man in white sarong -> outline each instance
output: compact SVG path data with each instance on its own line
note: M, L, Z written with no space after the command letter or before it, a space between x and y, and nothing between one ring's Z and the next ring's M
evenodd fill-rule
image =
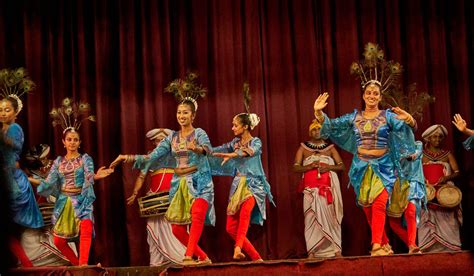
M433 198L428 204L428 208L422 211L418 233L420 249L424 252L432 252L455 251L461 250L460 232L460 228L462 224L462 211L460 205L447 207L441 205L437 199ZM432 190L439 190L442 186L451 185L452 189L456 189L452 180L460 175L457 163L453 155L450 151L442 149L439 145L448 134L447 129L441 125L433 125L423 132L422 137L426 143L423 152L423 167L424 175L428 185L432 185Z
M345 169L344 165L339 154L333 144L329 145L325 141L321 139L319 134L321 126L315 119L309 128L309 133L311 140L301 144L296 154L294 167L294 171L303 174L299 189L304 194L303 203L305 222L305 237L308 254L308 258L321 258L341 256L341 223L343 215L343 211L342 200L339 181L336 172L341 171Z
M148 234L147 241L149 245L150 261L150 266L159 266L171 263L181 264L183 256L185 255L186 247L176 238L172 232L171 224L165 219L163 211L162 215L148 217L147 222L147 232ZM135 201L137 195L143 184L147 173L151 176L150 184L147 192L147 196L159 194L164 196L169 191L172 178L174 173L175 161L171 156L166 156L154 163L147 164L147 167L142 170L135 183L133 193L127 200L127 204L130 205ZM155 146L158 146L162 140L168 136L172 131L168 129L152 129L145 135L149 140L153 142Z

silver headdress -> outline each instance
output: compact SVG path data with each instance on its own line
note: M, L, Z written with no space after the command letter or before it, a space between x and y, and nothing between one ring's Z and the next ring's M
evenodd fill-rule
M388 61L385 60L383 50L379 49L379 45L369 42L365 47L364 54L364 59L357 62L353 62L350 69L352 74L357 75L361 82L361 86L363 90L368 84L374 84L379 85L383 94L396 85L403 70L402 66L398 62Z
M78 131L84 121L90 121L95 122L96 120L95 116L90 115L91 109L89 104L85 102L80 102L78 103L74 102L69 98L65 98L62 102L62 106L57 108L53 108L49 113L52 119L52 123L53 127L59 125L63 130L63 135L67 130L72 130L73 132Z
M208 90L205 88L201 86L203 85L196 83L199 76L197 73L189 72L185 79L177 79L173 81L165 88L165 92L169 93L173 93L175 97L180 103L186 100L191 101L194 105L196 112L198 108L197 99L200 97L204 98Z
M23 104L20 98L23 95L35 89L35 83L29 78L25 69L21 67L16 69L4 69L0 70L0 89L2 97L5 98L9 97L14 98L17 102L18 108L16 115L22 110Z

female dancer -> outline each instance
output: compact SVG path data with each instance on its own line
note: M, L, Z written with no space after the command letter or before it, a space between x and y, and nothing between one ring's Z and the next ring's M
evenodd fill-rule
M180 264L186 249L176 238L173 234L171 224L162 216L154 216L147 219L147 231L148 235L147 240L149 245L150 259L150 266L159 266L171 262ZM147 195L163 192L169 192L172 178L174 174L174 167L176 167L176 161L168 154L153 164L149 163L140 173L136 180L132 195L127 200L128 205L133 204L139 191L142 187L146 177L149 173L151 180ZM171 129L152 129L145 135L153 143L154 147L158 146L167 136L171 134Z
M16 117L22 108L22 102L15 93L7 96L0 101L0 120L2 124L2 135L7 147L10 152L7 152L5 160L7 165L6 170L10 180L9 186L10 196L10 201L13 219L16 225L21 228L41 228L43 225L43 220L34 196L33 190L26 175L19 167L18 163L20 154L23 146L24 136L22 129L15 121ZM20 261L23 267L31 267L34 266L27 256L16 234L22 230L11 234L9 245L11 250Z
M230 175L234 176L229 195L229 201L227 209L227 220L226 229L228 233L235 241L233 257L236 260L241 260L245 258L242 249L246 252L253 261L263 261L261 257L247 238L246 236L250 223L262 225L266 217L266 205L265 198L268 197L269 201L274 204L270 189L270 186L266 179L261 161L262 149L262 143L260 139L251 135L251 131L261 121L255 113L240 113L233 118L232 129L236 138L229 142L213 149L214 156L223 158L222 165L231 160L227 165L232 169ZM220 175L226 175L223 170L219 172L219 168L213 169Z
M53 109L50 114L53 119L53 126L60 124L63 129L63 144L66 149L66 155L57 157L52 166L46 179L40 180L37 190L39 194L46 197L52 195L56 197L52 220L53 226L54 244L73 265L87 266L93 233L93 203L96 199L93 187L95 174L93 160L88 154L79 152L81 142L78 130L83 120L96 121L93 116L85 116L89 111L89 105L85 103L76 104L66 97L63 101L63 106L57 109ZM79 253L79 259L68 245L68 240L80 236ZM107 175L114 171L110 169L101 171ZM85 117L80 121L76 120L82 115Z
M170 205L164 217L172 224L173 234L187 247L183 261L183 265L204 264L212 263L207 255L198 245L204 224L215 225L214 190L209 163L207 155L212 153L212 147L206 132L200 128L194 128L193 124L198 106L195 97L204 96L205 90L194 84L195 74L190 73L185 81L177 80L173 82L167 87L166 91L174 93L179 102L176 115L180 130L171 134L165 139L149 155L119 155L109 166L113 168L123 161L128 162L135 161L134 168L143 169L152 164L158 163L160 158L170 153L176 160L177 166L174 173L169 194ZM189 234L186 227L191 223ZM194 254L198 258L197 262L193 260Z
M398 107L386 110L379 110L379 104L382 99L382 92L392 87L397 76L401 71L401 65L383 61L383 53L376 45L369 43L364 54L366 60L360 63L354 63L351 68L352 72L358 74L361 80L365 107L363 111L355 111L335 119L329 119L321 110L327 105L328 93L324 93L318 97L314 104L315 117L322 124L321 137L328 137L343 149L349 151L354 155L349 174L350 180L356 194L357 203L362 206L372 231L372 256L389 255L391 250L383 246L389 243L385 236L384 228L386 217L386 207L388 199L397 178L395 170L400 169L399 162L402 157L413 154L416 150L416 145L411 127L415 127L415 121L410 114Z

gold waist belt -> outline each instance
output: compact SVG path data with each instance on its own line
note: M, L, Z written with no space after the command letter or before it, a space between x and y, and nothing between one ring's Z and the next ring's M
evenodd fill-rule
M156 171L153 171L151 174L151 176L158 175L156 174L161 174L174 173L174 169L168 168L162 168Z

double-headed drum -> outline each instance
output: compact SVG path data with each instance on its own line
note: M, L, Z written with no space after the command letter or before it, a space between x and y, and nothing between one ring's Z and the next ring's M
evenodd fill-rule
M453 208L457 206L461 203L462 197L462 193L459 188L452 184L447 184L440 186L436 193L436 198L439 204L444 207L449 208Z
M41 214L43 218L44 224L46 226L51 226L52 224L52 217L54 209L54 203L43 202L38 204Z
M153 193L145 196L138 199L139 209L141 217L148 217L164 215L169 207L169 193L167 192Z
M426 184L426 195L428 202L433 200L436 196L436 192L437 192L435 187L434 186L430 184Z

